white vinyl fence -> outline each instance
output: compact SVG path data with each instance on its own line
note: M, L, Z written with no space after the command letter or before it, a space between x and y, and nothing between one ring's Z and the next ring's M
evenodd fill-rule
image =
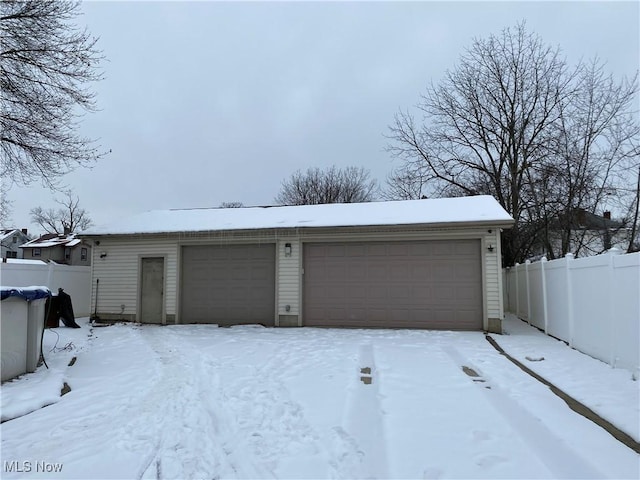
M36 286L47 286L55 296L58 292L58 288L63 288L65 292L71 296L75 317L85 317L90 315L91 279L91 266L74 266L55 264L0 263L0 285L5 286L19 287Z
M617 249L612 249L607 253L597 256L574 259L570 253L565 258L551 261L544 259L538 262L521 264L504 270L504 291L505 310L514 314L551 335L563 340L576 349L616 367L626 368L636 372L640 372L640 253L623 254Z

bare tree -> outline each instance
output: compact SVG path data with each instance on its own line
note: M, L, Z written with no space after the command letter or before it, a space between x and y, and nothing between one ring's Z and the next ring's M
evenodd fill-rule
M7 195L7 191L3 182L0 186L0 226L7 226L11 216L12 202L8 199Z
M85 209L79 207L79 198L72 195L71 191L65 192L66 198L62 200L54 200L63 208L55 209L44 209L40 207L33 208L30 213L32 221L39 224L47 233L63 234L76 233L85 230L93 224L88 213Z
M600 62L594 60L590 64L582 65L571 94L559 106L559 118L549 130L551 134L546 136L548 154L527 170L526 196L532 218L536 216L545 227L552 221L555 231L560 232L560 242L549 242L550 236L544 236L547 256L554 258L572 252L578 255L584 247L598 253L610 247L609 241L600 242L600 246L588 245L591 236L586 229L576 230L575 212L584 211L594 214L604 211L610 197L619 197L629 186L627 170L631 167L636 150L634 143L640 133L640 128L630 109L637 87L636 80L616 82L611 75L606 75Z
M370 178L370 172L361 167L348 167L341 169L333 166L325 170L317 168L310 168L304 173L299 170L282 182L281 190L275 199L276 203L282 205L302 205L336 203L347 203L368 202L374 200L377 189L377 182Z
M229 202L223 202L221 203L219 208L240 208L244 207L243 203L238 201L233 201Z
M423 165L405 164L395 169L386 177L386 187L382 194L385 199L392 200L403 200L422 199L427 197L427 183L428 175Z
M640 177L640 165L638 165L638 171L636 189L633 198L633 202L630 207L630 228L629 241L627 249L628 253L640 251Z
M624 179L620 175L629 158L631 140L638 135L637 122L630 113L638 82L617 82L604 74L599 62L570 68L560 54L560 50L546 45L521 24L514 29L505 29L501 35L475 40L454 70L447 72L440 84L428 88L417 107L424 117L419 122L408 112L400 112L390 128L388 151L404 161L405 171L419 174L419 180L428 195L447 196L491 194L516 220L514 227L503 234L503 252L505 264L522 261L543 244L552 254L560 254L570 247L568 240L559 250L550 240L550 229L564 229L561 220L571 218L566 214L579 207L596 212L605 192Z
M632 187L620 195L616 197L623 204L619 206L624 209L626 206L626 214L623 220L628 232L626 250L629 253L640 251L640 148L638 148L636 155L635 175L636 179Z
M102 56L96 48L96 38L92 38L86 30L80 30L74 22L80 14L80 2L69 0L0 0L0 89L1 93L0 128L1 161L0 174L5 181L9 179L18 184L26 185L38 180L51 187L59 177L78 166L89 164L103 155L91 140L78 134L79 107L87 111L95 110L94 94L88 88L89 84L100 79L101 75L97 68Z

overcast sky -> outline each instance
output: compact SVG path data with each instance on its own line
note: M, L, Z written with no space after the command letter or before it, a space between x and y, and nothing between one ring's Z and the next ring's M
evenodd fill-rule
M82 119L83 134L99 139L103 148L112 152L91 169L80 169L63 178L98 225L145 210L216 206L225 201L239 201L247 205L271 205L283 179L299 168L336 166L365 166L381 183L396 164L385 150L385 136L397 110L411 108L430 82L438 83L446 69L452 69L475 37L484 37L525 20L529 30L539 34L548 44L560 46L570 63L598 55L616 76L631 76L638 70L640 54L639 2L552 2L274 3L221 3L209 2L85 2L80 20L96 36L107 60L103 66L106 79L95 86L100 111ZM30 223L29 210L35 206L52 207L55 194L37 185L10 189L13 226L41 234L40 228Z

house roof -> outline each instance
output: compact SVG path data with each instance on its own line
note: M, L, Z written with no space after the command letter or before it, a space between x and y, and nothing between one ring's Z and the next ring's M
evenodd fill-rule
M45 262L41 260L25 259L11 258L7 258L5 262L6 263L22 264L35 265L44 265L48 262Z
M4 229L0 230L0 241L1 241L11 236L16 233L18 233L26 238L26 235L19 229Z
M76 238L75 234L66 235L52 234L46 234L38 238L24 244L19 247L22 248L48 248L60 246L69 247L75 246L81 243L81 239Z
M573 228L581 228L589 230L619 229L624 227L623 223L619 221L611 219L611 218L595 214L584 209L579 208L572 211L571 222Z
M465 197L359 203L235 208L212 208L148 211L114 223L96 227L84 232L82 236L142 234L205 231L240 230L283 228L369 226L427 224L488 224L509 228L513 223L513 219L492 196L488 196Z

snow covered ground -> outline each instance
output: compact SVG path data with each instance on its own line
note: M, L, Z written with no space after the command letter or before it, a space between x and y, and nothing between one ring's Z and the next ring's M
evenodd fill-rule
M50 367L2 385L2 478L499 478L640 478L640 456L591 422L570 410L561 399L499 354L480 333L391 330L278 329L249 326L223 328L201 325L164 327L132 325L92 327L83 318L80 329L59 328L45 332L45 354ZM506 322L506 335L493 335L505 350L638 439L640 382L633 381L629 371L615 370L570 348L511 317ZM371 368L371 384L361 382L361 368ZM65 381L72 390L60 398L59 394Z

